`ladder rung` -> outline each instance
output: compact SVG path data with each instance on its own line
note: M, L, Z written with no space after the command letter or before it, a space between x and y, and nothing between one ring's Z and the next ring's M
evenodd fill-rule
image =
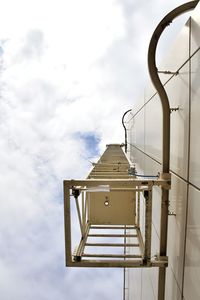
M101 178L99 179L103 178L108 179L117 178L117 180L120 176L120 179L124 179L125 177L125 179L132 178L132 175L127 175L129 174L123 175L118 175L117 173L114 175L105 174L105 173L103 174L95 175L95 173L91 173L93 174L89 174L88 178L90 179L91 178Z
M88 237L137 237L136 233L135 235L133 234L132 234L88 234Z
M92 225L91 227L90 225L90 229L121 229L125 230L125 229L127 230L132 229L136 229L136 227L134 226L128 226L130 225L122 226L96 226Z
M128 255L118 254L89 254L85 253L81 256L84 257L95 257L110 258L142 258L142 256L140 255L130 255L126 254Z
M101 174L103 173L111 175L113 174L117 175L121 174L123 175L124 173L124 175L128 174L128 171L126 170L122 171L116 170L105 170L107 171L103 170L91 170L93 171L89 174L92 175L90 174L94 174L98 175L98 173Z
M138 242L137 244L131 243L132 244L120 243L86 243L85 246L89 246L102 247L139 247L139 246Z

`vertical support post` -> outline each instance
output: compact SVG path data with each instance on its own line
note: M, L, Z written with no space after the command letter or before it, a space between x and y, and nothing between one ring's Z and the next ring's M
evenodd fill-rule
M138 190L137 195L137 225L139 229L140 226L140 193Z
M145 204L145 236L144 255L144 263L148 264L148 263L151 259L151 238L152 220L152 190L146 190L145 192L144 190Z
M88 218L88 212L87 214L88 206L88 197L86 192L85 196L84 211L85 225L85 231L86 229L86 225Z
M126 246L125 248L126 242L126 235L127 233L126 226L125 224L124 231L124 255L126 255ZM125 261L125 256L124 259Z
M162 224L160 228L160 256L166 256L167 240L168 219L168 198L169 191L163 188L162 189L162 193L161 212L161 220ZM164 267L160 267L159 270L158 282L159 290L159 298L157 299L161 300L164 299L165 291L165 285L162 283L165 283L166 272Z
M85 233L86 220L85 213L85 195L83 190L82 192L82 220L83 232Z
M126 273L126 269L124 266L123 273L123 300L125 300L125 286L126 278L125 277ZM125 258L126 252L126 246L125 248L126 240L126 233L127 233L126 229L126 225L125 224L124 231L124 260L126 260L126 256Z
M74 257L75 261L81 261L82 255L84 251L85 246L88 236L90 228L90 226L88 222L86 225L85 233L83 237L80 242L79 246L76 252Z
M79 223L82 236L83 238L84 234L83 227L81 217L80 209L78 201L78 197L75 197L75 201L78 215Z
M70 210L70 191L69 187L64 180L64 217L65 235L65 242L66 262L66 266L68 265L70 266L72 262L71 245L71 224L70 219L71 221Z

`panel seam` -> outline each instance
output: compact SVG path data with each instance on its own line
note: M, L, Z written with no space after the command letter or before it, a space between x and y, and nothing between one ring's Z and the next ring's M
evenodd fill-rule
M184 178L180 175L176 173L176 172L171 169L170 168L170 172L176 176L187 184L190 185L197 190L200 191L200 187L197 186L191 182ZM129 145L133 147L137 150L142 153L146 156L148 157L155 162L160 165L161 165L161 162L157 160L153 157L142 150L136 146L130 143L128 143Z
M189 117L188 126L188 153L187 172L187 192L186 203L185 222L185 229L184 242L183 257L183 261L182 280L182 291L181 296L183 300L184 298L184 289L185 269L186 256L187 236L187 230L188 214L189 194L189 188L190 168L190 148L191 128L191 58L189 61L189 105L189 114L188 119ZM191 50L191 18L190 16L189 39L189 56L190 58Z
M137 114L152 100L158 93L156 92L147 100L148 101L144 103L134 115L130 118L128 122L129 122L136 117ZM189 58L179 67L175 73L178 73L191 59L200 49L200 47L198 47L190 56L189 54ZM175 75L173 75L164 83L163 84L164 87L174 76L178 76L174 74Z

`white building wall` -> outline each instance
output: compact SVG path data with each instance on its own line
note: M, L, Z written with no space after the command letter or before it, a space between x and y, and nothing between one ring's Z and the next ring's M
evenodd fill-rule
M162 80L165 84L171 107L179 107L179 110L171 113L171 146L170 167L172 175L172 187L170 193L170 207L175 208L176 216L169 216L168 233L168 249L169 264L166 274L166 291L165 296L166 300L200 300L200 4L199 4L181 32L166 58L158 68L163 71L179 71L179 75L161 75ZM160 100L151 84L146 88L144 98L139 99L132 111L133 116L144 105L138 114L130 120L128 141L130 160L136 164L138 173L149 175L156 175L161 169L162 145L162 110ZM125 276L126 300L157 300L158 284L158 271L155 267L148 269L128 269ZM155 190L153 199L152 254L153 256L159 248L160 208L161 197L159 189Z

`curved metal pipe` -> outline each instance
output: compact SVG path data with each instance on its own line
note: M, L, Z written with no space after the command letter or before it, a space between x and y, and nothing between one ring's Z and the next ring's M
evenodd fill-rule
M123 114L122 119L122 124L124 128L125 132L125 153L127 153L127 129L124 123L124 119L126 114L132 110L133 109L130 109L128 110Z
M162 84L158 75L158 71L156 65L156 51L158 42L161 35L164 30L175 18L184 13L190 10L195 8L199 1L190 1L176 8L166 15L158 25L153 34L149 45L148 54L148 64L149 72L152 82L154 86L157 91L161 101L163 113L163 129L162 152L162 173L169 173L170 159L170 107L168 97L163 85ZM168 205L169 191L165 189L162 189L161 219L160 240L160 256L166 256L167 242L168 216ZM159 269L158 290L158 299L163 300L165 297L165 276L166 272L164 267Z
M196 6L199 1L190 1L176 8L166 15L158 25L153 34L149 45L148 54L148 63L149 73L153 84L159 95L162 104L163 112L163 155L162 159L163 165L163 172L169 173L170 139L170 109L168 97L166 92L159 78L157 69L156 64L156 50L159 39L161 35L164 30L175 18L184 13L192 9Z

